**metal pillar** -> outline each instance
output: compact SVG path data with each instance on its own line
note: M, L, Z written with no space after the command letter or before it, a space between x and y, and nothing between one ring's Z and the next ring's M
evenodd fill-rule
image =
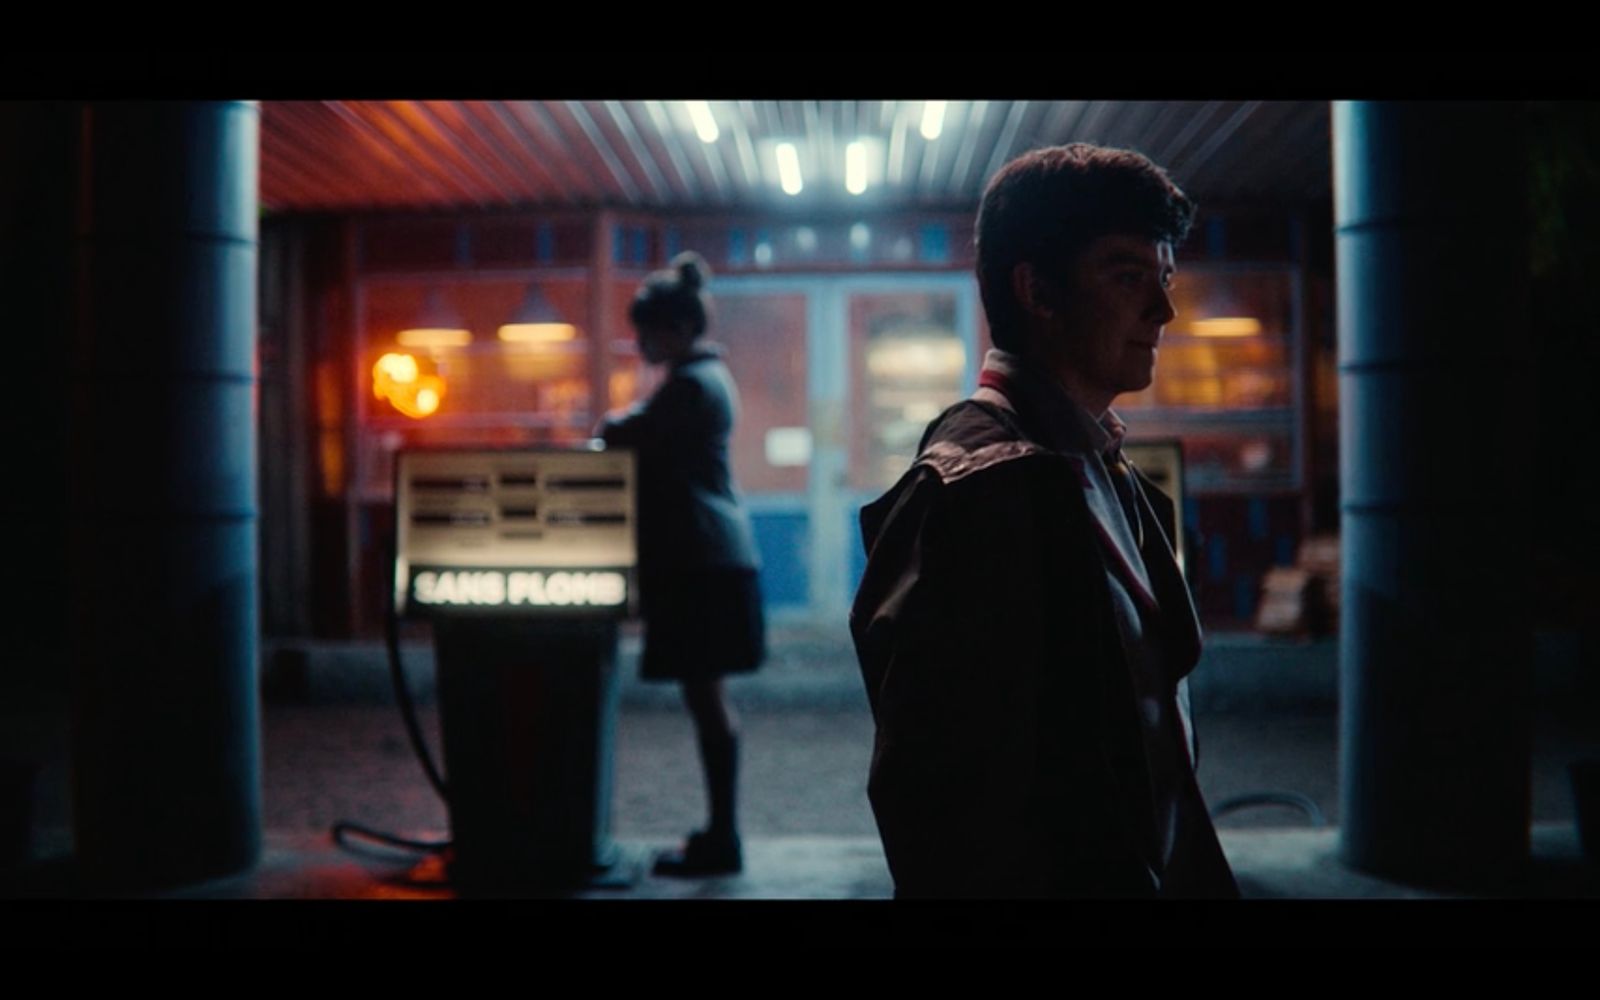
M255 863L260 851L260 732L257 687L257 562L255 360L258 108L250 103L110 102L83 108L76 316L71 354L71 510L74 821L78 858L92 876L120 883L169 884L237 870Z
M1515 104L1339 103L1334 110L1344 557L1340 724L1342 851L1348 864L1402 880L1467 884L1504 877L1525 859L1528 847L1531 638L1527 530L1559 530L1552 517L1535 518L1528 499L1543 472L1533 465L1529 392L1533 357L1526 314L1525 148L1520 140L1520 108Z
M63 389L68 368L68 336L74 303L73 226L76 187L74 167L79 153L78 107L71 102L0 102L0 268L15 333L7 341L7 370L14 374L0 400L8 459L16 470L28 470L6 494L5 510L12 524L28 527L13 534L15 564L29 567L30 586L10 588L11 621L28 624L7 638L14 667L0 677L0 700L12 707L41 691L64 697L67 687L63 641L67 618L62 594L70 577L61 555L67 528L67 406Z

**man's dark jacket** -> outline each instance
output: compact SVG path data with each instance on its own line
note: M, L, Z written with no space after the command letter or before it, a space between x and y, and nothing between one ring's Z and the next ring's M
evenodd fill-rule
M1189 770L1181 845L1165 872L1153 848L1151 783L1129 664L1120 638L1107 575L1112 557L1085 500L1080 458L1042 447L1008 408L969 400L953 407L929 428L918 460L894 488L861 512L868 563L851 615L851 626L877 728L868 790L899 896L969 897L1231 895L1237 892ZM1166 621L1157 621L1173 683L1192 669L1199 656L1199 625L1166 541L1172 534L1172 504L1144 480L1143 514L1166 529L1146 533L1149 580Z

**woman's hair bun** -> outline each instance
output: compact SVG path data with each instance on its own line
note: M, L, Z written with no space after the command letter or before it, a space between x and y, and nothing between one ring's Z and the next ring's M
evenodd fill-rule
M649 274L637 291L629 313L630 319L636 327L655 326L681 328L697 336L704 334L708 320L708 302L702 288L710 277L710 269L703 257L693 251L684 251L673 257L668 267Z
M684 251L675 256L671 262L672 268L678 272L680 283L686 291L697 291L704 286L711 275L710 269L704 258L694 251Z

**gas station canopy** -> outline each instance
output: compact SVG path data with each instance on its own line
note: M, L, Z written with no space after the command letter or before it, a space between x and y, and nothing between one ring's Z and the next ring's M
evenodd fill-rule
M995 101L991 100L805 101L756 100L364 101L263 101L260 180L263 205L270 211L332 211L589 207L744 210L854 208L971 208L987 179L1002 163L1032 147L1078 141L1137 148L1168 168L1186 191L1203 202L1293 202L1325 197L1330 187L1329 105L1319 101Z

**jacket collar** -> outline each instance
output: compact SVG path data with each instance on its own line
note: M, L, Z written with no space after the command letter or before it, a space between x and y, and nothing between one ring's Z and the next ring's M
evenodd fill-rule
M995 349L986 356L977 397L1004 406L1015 413L1024 431L1040 444L1061 454L1073 466L1095 529L1113 571L1137 601L1150 612L1161 610L1145 561L1103 463L1103 455L1121 443L1126 425L1110 411L1098 422L1057 384L1013 354ZM1136 502L1141 519L1155 520L1142 496Z
M992 388L999 383L1007 388L1001 392L1039 443L1056 451L1103 454L1112 447L1120 445L1126 426L1115 414L1108 410L1104 418L1098 420L1074 400L1059 384L1017 355L994 348L985 357L979 382Z

